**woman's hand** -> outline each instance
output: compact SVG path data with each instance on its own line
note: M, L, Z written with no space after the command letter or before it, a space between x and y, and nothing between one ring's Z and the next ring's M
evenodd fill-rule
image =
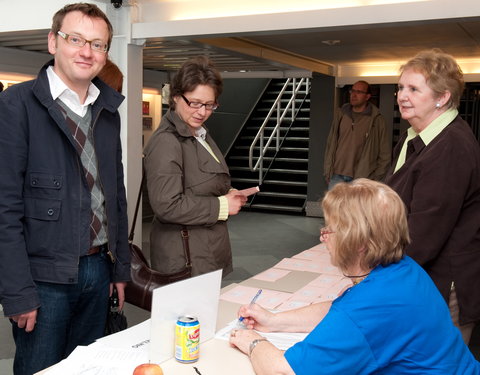
M257 304L250 304L241 306L238 312L238 316L243 318L242 322L246 328L250 330L253 329L260 331L267 332L275 331L274 320L275 315Z
M263 337L254 331L250 330L237 330L235 329L231 331L230 338L230 345L237 348L250 357L255 373L259 375L271 375L275 374L290 375L295 375L292 369L284 356L284 352L272 345L269 341L265 341ZM253 347L251 352L250 346L254 340L262 340Z
M236 347L245 354L249 355L250 344L251 344L253 340L258 339L264 338L253 330L233 329L231 332L229 341L232 347Z
M224 196L227 198L228 204L228 212L229 216L238 214L238 213L242 207L247 201L247 197L244 195L240 193L236 189L232 189Z

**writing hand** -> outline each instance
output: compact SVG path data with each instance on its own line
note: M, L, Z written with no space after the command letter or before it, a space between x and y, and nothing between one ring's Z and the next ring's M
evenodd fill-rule
M275 315L257 304L249 304L241 306L238 312L238 316L243 318L242 322L247 329L254 329L259 331L268 332L275 331L275 328L273 324L273 319Z

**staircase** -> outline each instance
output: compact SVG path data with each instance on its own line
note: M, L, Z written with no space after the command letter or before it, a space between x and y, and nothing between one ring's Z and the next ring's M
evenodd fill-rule
M298 214L303 214L307 195L308 159L310 101L309 96L309 81L274 79L270 83L227 155L227 160L232 178L232 186L239 189L260 185L260 191L248 200L247 208L253 210L288 212ZM292 123L292 109L295 117ZM278 122L277 133L274 133ZM295 90L295 98L291 97ZM277 120L284 115L280 122ZM286 108L290 101L290 107ZM268 115L269 119L265 122Z

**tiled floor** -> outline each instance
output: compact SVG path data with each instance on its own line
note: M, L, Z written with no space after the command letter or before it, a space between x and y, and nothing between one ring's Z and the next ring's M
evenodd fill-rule
M285 257L289 257L318 243L319 229L323 223L320 218L310 218L299 216L250 212L241 212L240 214L229 219L229 229L232 246L234 262L234 271L223 280L222 285L227 285L234 282L238 282L272 266ZM11 336L9 320L0 318L0 375L12 375L12 358L14 354L14 345ZM130 326L149 318L149 313L134 306L128 304L125 308L125 312ZM476 358L480 360L480 326L478 326L472 338L470 347ZM143 249L148 257L149 253L149 245L148 236L150 224L144 223Z

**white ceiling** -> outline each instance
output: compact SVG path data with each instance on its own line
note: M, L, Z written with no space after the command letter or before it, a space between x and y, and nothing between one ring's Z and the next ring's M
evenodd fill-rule
M311 29L298 31L250 33L241 35L242 40L260 44L273 49L317 60L333 66L368 61L406 60L422 49L440 48L459 59L480 58L480 17L418 22L344 27L334 27L319 29ZM201 54L207 54L215 61L220 70L232 72L241 70L254 71L277 71L298 70L298 67L258 57L254 57L224 48L219 48L192 38L185 37L173 38L147 38L144 50L144 69L167 71L176 70L181 63L190 56ZM48 30L27 31L0 33L0 47L16 48L31 51L47 53L46 46ZM339 40L337 45L328 45L322 41Z

